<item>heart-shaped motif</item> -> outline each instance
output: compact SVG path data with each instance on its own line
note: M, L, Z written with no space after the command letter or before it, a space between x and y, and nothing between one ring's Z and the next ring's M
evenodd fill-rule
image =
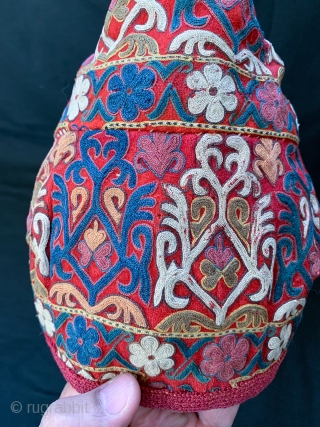
M104 203L107 210L117 225L119 225L120 222L122 217L122 213L118 211L121 209L124 204L125 200L125 195L123 191L119 188L110 188L105 191L104 196ZM114 199L118 200L117 201L117 204L115 204Z
M88 246L91 250L93 252L105 241L106 237L106 233L102 230L98 230L98 222L96 219L94 222L93 228L89 228L84 234L84 238Z
M205 254L207 259L211 261L215 266L219 268L219 270L223 271L233 258L233 253L232 249L228 247L226 248L224 247L223 236L221 233L216 236L215 241L216 246L209 247L206 251Z
M80 262L83 267L86 267L89 263L91 259L92 255L92 253L89 248L85 241L81 241L78 245L78 249L81 254L81 257Z

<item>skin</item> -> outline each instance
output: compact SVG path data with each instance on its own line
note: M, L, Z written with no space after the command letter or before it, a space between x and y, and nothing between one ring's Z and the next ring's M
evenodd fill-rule
M139 406L140 400L140 388L136 379L131 374L121 374L113 380L85 394L79 394L68 382L65 386L59 399L50 405L42 420L40 427L90 427L164 427L231 427L238 410L239 405L224 409L216 409L194 413L185 413L168 410L150 409Z

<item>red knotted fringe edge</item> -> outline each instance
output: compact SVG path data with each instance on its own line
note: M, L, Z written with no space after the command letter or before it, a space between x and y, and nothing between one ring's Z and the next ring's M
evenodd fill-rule
M242 382L236 387L229 387L223 391L201 393L181 391L177 392L161 389L157 389L141 385L141 400L140 405L145 407L167 409L185 412L195 412L217 408L224 408L240 404L262 392L273 380L279 367L285 356L285 352L280 359L267 371L261 374L258 374L251 379ZM57 349L53 342L45 336L48 345L57 364L62 372L65 379L80 393L84 393L96 388L105 382L97 381L91 381L82 377L68 367L57 355Z

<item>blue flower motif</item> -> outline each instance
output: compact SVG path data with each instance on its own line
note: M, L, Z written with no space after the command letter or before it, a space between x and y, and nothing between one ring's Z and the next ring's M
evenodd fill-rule
M77 358L80 364L85 365L89 365L91 361L91 358L97 358L101 356L101 350L94 345L99 341L99 336L96 330L90 326L87 330L86 321L82 316L77 316L74 321L67 324L66 331L69 337L67 338L66 343L69 351L73 354L77 353Z
M155 83L155 73L149 69L142 69L139 73L139 67L135 64L127 64L122 68L121 77L118 75L114 75L109 81L107 90L115 92L110 94L107 100L107 107L112 114L117 113L121 108L121 115L124 120L128 121L135 120L139 114L138 106L142 110L147 110L154 104L154 94L149 88Z

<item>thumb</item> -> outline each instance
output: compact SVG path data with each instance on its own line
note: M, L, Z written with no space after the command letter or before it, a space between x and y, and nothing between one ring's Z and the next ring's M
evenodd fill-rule
M87 393L83 394L77 394L67 385L62 394L68 397L62 397L50 405L43 417L40 427L79 427L102 427L127 427L130 423L139 406L140 400L140 388L136 379L131 374L121 374L114 379Z

